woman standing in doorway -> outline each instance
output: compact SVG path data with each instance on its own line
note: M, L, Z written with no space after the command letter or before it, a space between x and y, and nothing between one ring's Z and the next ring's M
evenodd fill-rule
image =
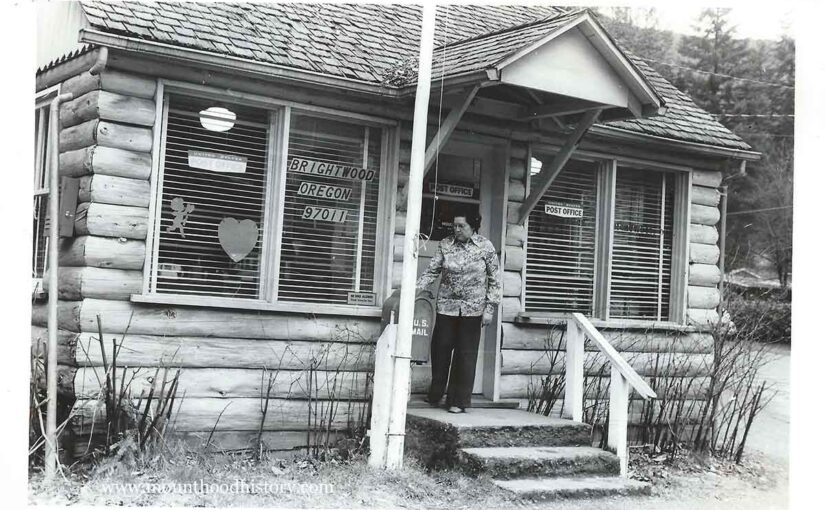
M438 277L442 277L438 293L436 309L437 313L431 346L432 380L426 400L432 405L438 405L446 388L446 406L451 413L459 413L470 407L481 329L492 321L493 314L501 299L502 288L497 254L491 242L477 233L481 222L479 214L467 214L453 218L453 234L439 242L436 252L427 269L418 280L417 288L423 290L431 286Z

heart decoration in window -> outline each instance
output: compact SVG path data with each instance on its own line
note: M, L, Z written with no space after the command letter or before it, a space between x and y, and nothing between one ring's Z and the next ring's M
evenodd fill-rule
M218 238L221 246L230 258L235 262L242 260L254 249L258 239L258 227L256 223L248 218L241 221L231 217L227 217L222 220L218 226Z

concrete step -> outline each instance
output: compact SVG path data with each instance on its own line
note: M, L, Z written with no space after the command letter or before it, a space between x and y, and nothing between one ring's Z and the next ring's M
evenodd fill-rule
M460 448L459 453L459 461L463 468L472 474L485 473L496 479L513 479L529 477L565 477L601 475L619 475L620 465L618 457L614 454L597 448L577 446L549 447L532 447L500 447Z
M464 413L452 414L443 409L430 407L407 410L407 428L414 428L425 432L430 431L439 435L446 434L457 442L457 447L531 446L589 446L591 442L591 427L587 424L556 418L552 418L516 409L484 409L470 408Z
M493 480L494 484L526 499L539 500L562 498L585 498L615 496L650 495L651 487L649 483L617 477L571 477L569 478L529 478L506 480Z
M452 467L458 465L458 449L488 447L591 446L591 429L589 425L562 419L548 417L516 409L489 409L469 408L466 413L452 414L443 409L431 408L407 408L405 451L412 456L417 458L428 468Z
M476 395L471 396L471 409L478 409L488 408L493 409L518 409L520 404L518 400L514 399L507 399L495 401L490 400L482 396ZM424 401L426 394L412 394L408 404L408 409L413 408L417 409L424 408L428 408L432 407L430 404Z

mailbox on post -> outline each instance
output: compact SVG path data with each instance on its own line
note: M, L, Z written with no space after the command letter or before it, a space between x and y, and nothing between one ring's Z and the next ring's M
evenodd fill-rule
M429 362L430 346L435 320L435 308L434 303L428 292L417 292L414 304L414 310L413 329L411 343L411 361L421 364ZM390 317L394 315L396 324L400 305L400 289L396 289L385 301L382 308L382 328L390 323Z

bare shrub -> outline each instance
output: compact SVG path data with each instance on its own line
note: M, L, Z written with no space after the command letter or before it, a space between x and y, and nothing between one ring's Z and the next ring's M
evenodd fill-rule
M781 340L767 337L773 317L770 313L756 314L749 311L749 320L735 327L726 317L713 327L714 350L712 361L704 362L697 356L684 352L684 344L678 339L684 332L673 332L665 342L654 349L644 346L644 339L652 335L653 331L627 332L617 339L624 345L622 354L632 366L644 356L652 358L645 366L645 378L657 394L657 398L645 401L631 400L630 409L631 425L628 438L631 443L650 445L657 452L668 452L672 458L683 448L740 461L754 420L776 393L774 387L758 377L760 369L773 359L770 344ZM551 328L546 336L544 357L549 361L550 370L539 374L539 384L533 384L534 363L528 388L528 411L549 416L560 416L564 400L564 369L565 356L561 340L563 333L560 328ZM609 362L598 356L585 356L583 421L593 426L593 440L601 447L606 447L609 398ZM736 317L733 300L730 313Z

